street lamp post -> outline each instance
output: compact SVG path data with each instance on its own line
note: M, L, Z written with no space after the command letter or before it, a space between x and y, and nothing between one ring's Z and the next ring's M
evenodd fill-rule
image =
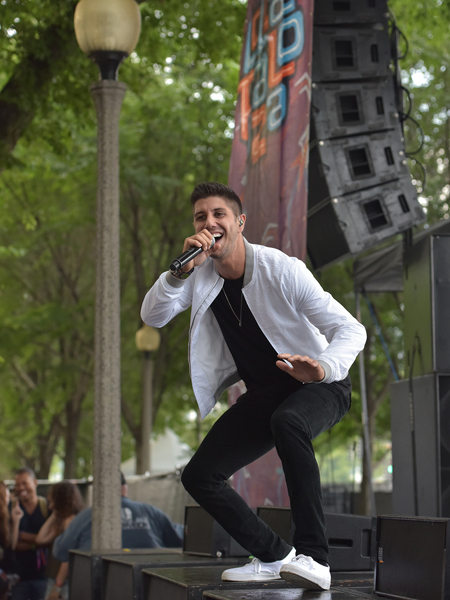
M152 353L158 349L160 344L160 333L155 329L145 324L136 332L136 343L137 349L143 353L143 391L141 417L141 444L136 457L136 473L140 473L145 474L151 470L150 438L152 430L153 396L153 364Z
M139 38L141 22L139 8L135 0L80 0L76 7L74 21L76 38L80 47L87 56L96 62L100 70L100 80L90 87L96 109L98 130L97 146L98 156L97 196L95 346L95 388L94 411L92 549L112 549L121 547L120 482L120 462L121 456L120 431L120 318L119 225L119 115L126 88L125 84L117 81L117 72L120 64L134 49Z

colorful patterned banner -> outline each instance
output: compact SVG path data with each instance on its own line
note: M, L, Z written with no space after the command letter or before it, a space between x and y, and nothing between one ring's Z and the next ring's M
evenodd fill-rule
M229 179L229 184L241 198L247 218L245 236L251 242L279 248L288 254L304 259L306 251L307 175L311 78L313 0L249 0L241 65L241 69Z

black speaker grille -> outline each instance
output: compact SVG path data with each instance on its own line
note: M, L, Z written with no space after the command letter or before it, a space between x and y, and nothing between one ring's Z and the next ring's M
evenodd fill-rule
M352 94L348 95L339 95L339 113L340 119L342 124L350 124L348 123L356 124L362 122L359 98L357 94Z
M410 212L410 209L405 196L404 194L400 194L398 197L399 202L403 213L407 213Z
M371 47L371 61L375 63L378 63L379 61L379 55L378 48L377 44L372 44Z
M361 178L373 175L373 171L369 160L368 153L365 146L357 148L349 149L347 152L348 159L350 164L350 171L353 179Z
M384 104L382 96L377 96L376 99L376 106L377 114L380 115L384 115L385 113L384 108Z
M351 9L351 2L347 1L343 1L335 0L333 3L333 10L336 11L350 11Z
M375 231L388 225L389 223L382 205L381 200L375 199L370 201L363 204L363 208L365 212L371 231Z
M393 165L394 163L394 159L392 151L393 150L389 147L385 147L384 150L386 158L387 164L389 165Z
M335 62L335 66L339 68L355 68L355 60L354 55L353 40L335 40L334 46L335 48L335 54L334 58Z

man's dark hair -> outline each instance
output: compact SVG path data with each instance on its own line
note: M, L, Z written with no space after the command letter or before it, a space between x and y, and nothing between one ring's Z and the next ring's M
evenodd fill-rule
M120 473L121 482L121 486L123 486L127 484L125 477L122 471Z
M35 473L32 468L27 467L23 467L17 470L16 469L15 475L27 474L29 475L31 479L36 479L36 477Z
M191 203L194 208L195 203L199 200L214 196L222 198L229 204L236 216L242 215L242 205L239 197L229 186L216 182L202 182L195 187L191 195Z

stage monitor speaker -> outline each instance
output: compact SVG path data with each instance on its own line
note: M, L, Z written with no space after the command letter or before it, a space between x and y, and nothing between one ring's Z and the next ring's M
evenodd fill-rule
M219 558L224 557L230 557L249 556L249 552L239 544L200 506L185 506L185 528L183 546L183 550L185 553L203 556L210 556Z
M404 317L404 336L406 356L406 372L412 371L413 377L434 372L450 374L450 234L429 235L416 243L405 252L404 300L405 304Z
M339 137L367 134L374 131L385 131L391 129L399 129L399 118L392 81L392 77L384 77L378 80L344 82L312 83L311 112L311 122L312 128L311 139L319 141Z
M374 580L374 590L377 594L388 597L415 600L448 600L450 592L450 561L446 558L450 540L448 519L415 518L388 516L380 516L377 520L377 557Z
M415 377L411 380L402 380L391 385L391 421L392 439L393 485L392 500L394 513L432 517L450 517L450 375L429 374L425 376ZM412 412L414 416L413 433L411 419Z
M357 23L361 24L385 22L388 16L387 0L316 0L314 7L314 23L318 25L322 24L327 25L343 25L351 23Z
M389 74L389 64L391 60L390 43L387 27L387 22L377 27L360 28L350 27L338 27L334 28L315 26L313 36L312 82L320 82L369 78L379 78Z
M372 570L374 566L374 559L371 549L371 541L375 539L374 523L370 517L354 515L331 513L325 513L326 527L326 533L330 551L329 556L330 571L353 571ZM293 544L293 537L294 527L292 521L290 508L263 506L257 508L257 514L265 522L283 539L289 544Z
M416 199L416 191L409 176L351 194L329 199L309 211L307 227L308 234L307 239L308 254L314 269L318 269L368 249L406 229L411 227L423 218L423 213Z

